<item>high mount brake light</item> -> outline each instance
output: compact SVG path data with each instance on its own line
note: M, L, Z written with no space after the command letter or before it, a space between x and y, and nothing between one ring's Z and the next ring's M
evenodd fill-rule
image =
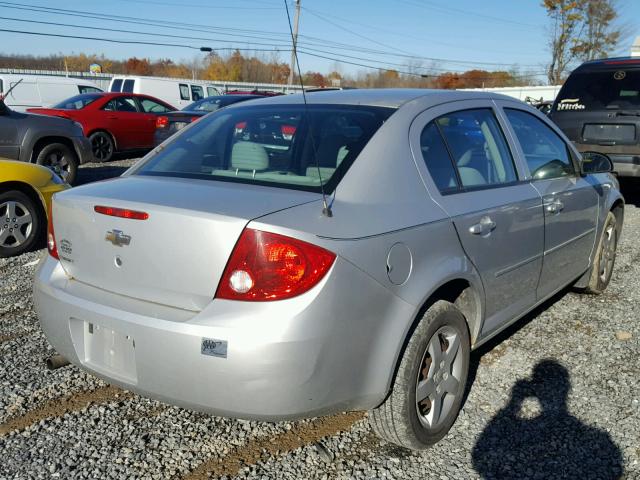
M48 217L47 240L47 246L49 254L52 257L59 260L55 235L53 224L52 209L52 204L50 204L48 210Z
M231 255L221 279L215 297L221 299L251 301L273 301L294 297L308 291L322 280L335 261L335 254L315 245L282 235L247 228L242 233Z
M168 126L169 120L167 116L158 116L156 120L156 128L164 128Z
M146 220L150 217L148 213L126 209L104 206L94 206L94 211L104 215L135 220Z

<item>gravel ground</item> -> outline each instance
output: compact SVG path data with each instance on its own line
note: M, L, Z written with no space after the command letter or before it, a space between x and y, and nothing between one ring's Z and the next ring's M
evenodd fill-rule
M282 478L384 478L489 479L554 478L640 479L640 376L638 315L640 311L640 252L637 247L640 229L640 184L627 184L624 192L629 202L613 281L603 296L586 296L568 292L558 295L472 356L468 399L449 436L425 453L411 453L378 440L368 427L365 413L352 413L301 422L273 424L232 420L203 415L145 399L108 385L71 366L50 372L43 361L54 353L39 328L31 299L31 278L41 251L0 262L0 478L142 478L165 479L244 478L259 479ZM120 174L134 160L123 160L106 164L83 165L79 179L83 183Z

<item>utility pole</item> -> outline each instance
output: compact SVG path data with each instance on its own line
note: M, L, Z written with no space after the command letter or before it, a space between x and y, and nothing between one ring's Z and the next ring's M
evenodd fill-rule
M293 41L290 66L290 72L288 82L289 86L293 84L294 72L296 64L296 55L297 43L299 24L300 11L301 5L300 7L301 0L296 0L296 9L294 21L293 37Z

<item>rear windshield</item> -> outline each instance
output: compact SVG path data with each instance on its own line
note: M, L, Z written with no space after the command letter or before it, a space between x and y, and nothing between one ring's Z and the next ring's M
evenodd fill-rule
M576 111L614 109L636 108L640 107L640 70L611 70L609 71L597 71L572 74L565 83L558 96L558 100L555 107L557 111Z
M265 185L319 192L323 184L326 191L332 191L352 163L377 130L395 110L389 108L333 105L310 105L307 110L303 105L267 105L263 106L242 106L222 110L202 119L181 133L163 149L136 168L134 173L140 175L155 175L205 179Z
M91 93L87 94L82 94L71 97L55 105L51 108L70 110L78 110L83 108L98 99L103 95L99 94L94 94Z

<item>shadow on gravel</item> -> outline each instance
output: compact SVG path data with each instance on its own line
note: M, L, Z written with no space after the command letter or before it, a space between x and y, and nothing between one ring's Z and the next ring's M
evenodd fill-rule
M623 471L621 451L606 432L584 424L568 412L567 399L571 386L570 375L566 368L554 360L543 360L535 366L531 378L518 380L512 388L510 402L489 423L477 441L472 453L473 466L484 479L544 479L555 478L608 480L621 478ZM524 406L525 401L537 399L540 407L537 416Z
M619 178L620 185L621 191L625 199L625 203L640 207L640 179L634 178L624 177L626 178Z

